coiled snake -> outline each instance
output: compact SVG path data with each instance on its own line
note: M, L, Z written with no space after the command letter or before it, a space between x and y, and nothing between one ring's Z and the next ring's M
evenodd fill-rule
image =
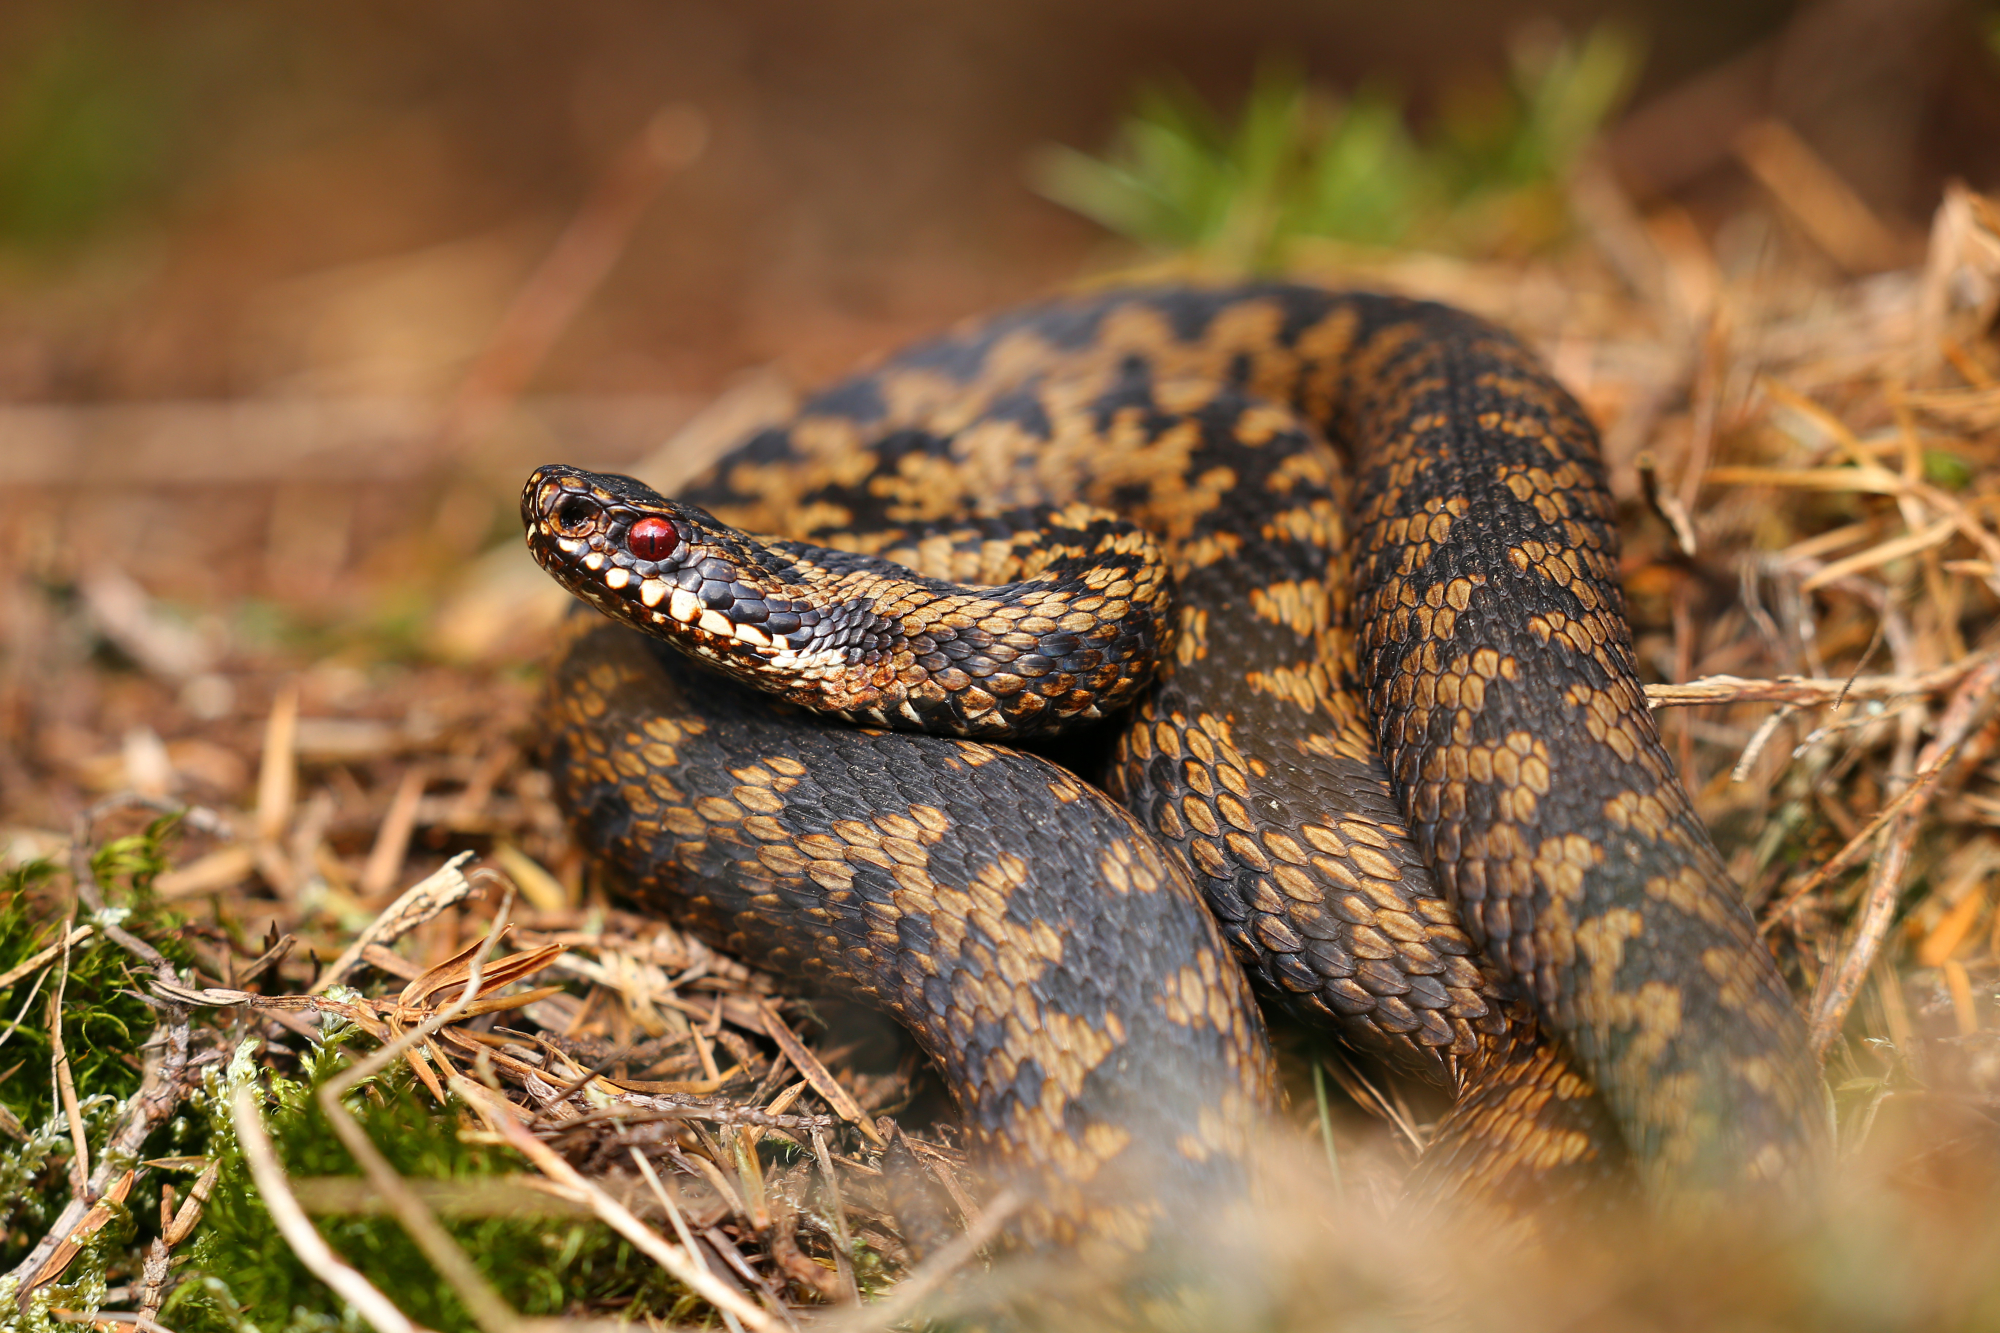
M1240 1185L1244 1149L1272 1095L1272 1069L1239 962L1263 991L1363 1048L1458 1091L1432 1155L1494 1195L1539 1197L1632 1160L1655 1196L1699 1200L1796 1182L1825 1150L1822 1092L1789 994L1671 768L1642 699L1618 580L1616 522L1592 428L1574 402L1511 337L1457 310L1397 298L1272 286L1125 290L1053 301L965 327L820 394L791 422L742 443L674 506L627 480L544 467L523 491L530 548L555 577L621 622L680 637L687 656L603 622L575 623L554 673L544 722L549 765L582 839L642 898L737 950L879 1002L909 1025L945 1074L996 1171L1033 1175L1028 1235L1144 1246L1162 1218ZM1132 696L1106 780L1118 804L1041 758L975 740L881 731L924 723L983 739L1111 713ZM778 668L786 697L866 722L866 731L773 703L689 663L696 657L757 677ZM1048 537L1026 537L1012 507L1060 505ZM744 530L837 541L848 553L741 537ZM1141 666L1159 640L1170 644L1150 684Z

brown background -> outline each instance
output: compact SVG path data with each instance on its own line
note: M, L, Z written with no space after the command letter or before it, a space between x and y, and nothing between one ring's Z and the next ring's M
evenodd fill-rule
M1944 174L1995 178L2000 75L1977 11L1932 0L1842 0L1799 8L1764 0L1720 4L1318 3L1001 2L689 3L284 3L16 1L0 17L0 399L64 403L299 392L433 394L446 390L511 290L616 151L664 103L693 103L712 123L710 149L645 215L616 269L533 382L536 391L710 393L740 368L777 357L789 370L820 377L864 348L1072 276L1098 252L1095 230L1029 191L1023 161L1046 141L1100 148L1138 81L1171 73L1232 108L1262 60L1289 58L1337 89L1368 79L1403 91L1419 121L1445 97L1476 97L1499 76L1508 39L1530 23L1620 21L1646 43L1637 122L1613 144L1620 171L1643 198L1664 189L1717 211L1744 185L1727 154L1731 129L1757 111L1779 112L1880 210L1926 219Z

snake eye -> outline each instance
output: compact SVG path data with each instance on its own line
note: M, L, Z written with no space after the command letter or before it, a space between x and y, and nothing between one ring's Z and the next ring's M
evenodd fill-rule
M585 496L577 493L568 493L554 507L550 515L558 530L567 535L579 535L589 528L601 512L600 506Z
M632 524L627 537L627 545L633 555L642 560L657 561L668 557L678 545L678 536L672 524L658 517L646 517Z

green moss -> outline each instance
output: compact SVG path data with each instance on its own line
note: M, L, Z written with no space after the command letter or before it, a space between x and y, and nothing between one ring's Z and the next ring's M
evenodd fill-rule
M162 1322L184 1333L220 1330L238 1333L358 1328L355 1315L300 1264L259 1200L228 1118L233 1086L251 1076L247 1060L212 1084L201 1104L215 1125L214 1149L222 1168L186 1273L162 1314ZM602 1224L571 1219L480 1218L446 1221L447 1228L509 1305L527 1315L558 1314L587 1307L665 1310L680 1296L661 1271ZM368 1082L347 1097L347 1106L398 1173L411 1178L455 1180L521 1172L525 1164L511 1151L462 1140L456 1111L439 1112L405 1075ZM448 1333L476 1326L396 1221L372 1215L319 1217L315 1222L330 1246L419 1324ZM312 1090L339 1069L339 1047L354 1035L347 1028L310 1054L303 1079L271 1079L266 1119L281 1162L292 1176L360 1175L359 1167L334 1135Z
M52 1072L53 1042L48 1003L61 995L64 1041L79 1097L126 1098L136 1089L141 1077L139 1048L158 1020L157 1012L138 996L145 980L135 974L135 960L99 930L70 948L65 972L61 953L0 990L0 1070L21 1062L17 1075L0 1081L0 1104L25 1124L40 1122L54 1111L57 1096ZM155 821L142 833L109 841L92 854L92 867L106 894L107 919L146 940L179 967L189 961L174 935L179 920L161 911L151 892L151 882L166 866L164 846L177 824L171 815ZM64 924L92 925L89 915L58 889L58 870L40 860L0 875L0 973L9 972L61 938Z
M146 978L137 973L135 960L100 929L0 989L0 1120L10 1132L9 1150L0 1154L0 1272L20 1262L69 1200L73 1146L55 1075L52 1006L59 1003L63 1042L93 1162L104 1148L124 1102L138 1089L143 1075L142 1046L155 1029L159 1014L140 997ZM153 900L149 884L165 866L164 845L174 830L174 819L163 817L138 834L109 841L91 859L107 898L106 919L145 939L177 965L186 960L173 933L177 924ZM65 927L100 924L78 909L59 870L47 862L34 862L0 875L0 973L10 972L63 938ZM130 1226L108 1226L69 1270L86 1280L133 1238ZM199 1151L199 1138L181 1121L162 1128L148 1145L149 1151ZM140 1217L157 1217L158 1180L147 1180L127 1200Z

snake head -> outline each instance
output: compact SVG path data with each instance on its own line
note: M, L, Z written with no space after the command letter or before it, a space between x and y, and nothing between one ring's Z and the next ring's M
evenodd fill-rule
M529 549L541 566L568 590L620 619L640 622L684 573L703 558L698 533L708 515L665 498L632 478L553 464L537 468L523 488L521 511Z
M522 493L522 516L529 549L541 566L563 587L610 617L710 661L766 657L813 642L816 632L788 601L773 591L769 571L758 565L759 542L724 525L703 509L668 499L633 478L547 464L531 474ZM798 644L778 639L805 632Z
M1141 529L1104 514L1046 528L1051 556L1026 576L1004 585L960 585L932 579L882 557L739 533L700 508L667 499L631 479L551 464L536 470L523 490L522 511L530 551L558 583L600 611L791 703L880 725L928 727L967 734L1027 735L1120 708L1149 679L1165 636L1169 575L1160 549Z

